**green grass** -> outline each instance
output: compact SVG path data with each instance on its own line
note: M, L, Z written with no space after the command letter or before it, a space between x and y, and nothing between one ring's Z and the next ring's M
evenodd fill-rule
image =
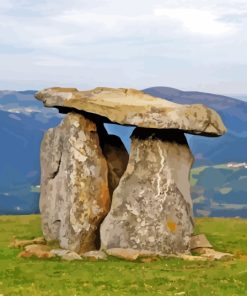
M20 250L7 248L13 237L30 239L41 235L39 216L0 216L0 295L29 295L33 296L40 295L64 295L68 296L79 295L119 296L124 295L186 295L190 296L197 295L203 296L214 295L224 296L247 295L247 220L202 218L196 220L196 233L206 233L212 244L219 250L233 252L238 257L234 261L218 262L187 262L176 259L162 260L150 263L132 262L121 261L113 258L106 262L63 262L56 259L49 260L17 258Z

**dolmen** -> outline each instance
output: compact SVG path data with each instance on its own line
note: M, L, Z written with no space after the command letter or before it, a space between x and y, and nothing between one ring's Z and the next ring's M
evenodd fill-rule
M215 111L200 104L186 105L177 104L164 99L154 97L134 89L119 89L99 87L89 91L79 91L74 88L56 88L43 89L36 94L36 98L43 102L44 106L57 108L61 113L66 114L60 125L47 131L41 145L41 187L40 206L43 234L47 241L58 241L61 248L77 252L79 254L98 249L105 250L116 248L142 250L163 254L188 253L194 226L189 178L193 157L185 137L184 133L212 137L224 135L226 129L220 117ZM111 123L135 127L131 137L131 149L129 155L120 138L114 135L109 135L104 127L104 123Z

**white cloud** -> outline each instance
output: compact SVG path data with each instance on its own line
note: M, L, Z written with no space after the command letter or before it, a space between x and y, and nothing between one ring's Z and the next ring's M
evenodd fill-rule
M247 63L247 41L244 37L247 30L247 0L134 0L117 0L70 0L44 0L40 1L30 0L0 0L0 62L1 66L0 81L0 88L34 88L61 84L93 87L99 84L118 86L124 85L141 88L147 86L161 84L184 88L204 84L209 91L209 85L215 81L214 86L220 81L218 85L222 88L222 80L226 79L228 87L236 88L236 81L245 71ZM228 65L227 70L223 66Z
M222 21L218 20L219 16L213 12L204 10L197 9L179 8L166 8L164 9L155 9L155 15L162 16L181 22L183 26L191 32L194 33L209 35L215 36L224 35L228 33L234 33L234 28L233 24L225 23Z

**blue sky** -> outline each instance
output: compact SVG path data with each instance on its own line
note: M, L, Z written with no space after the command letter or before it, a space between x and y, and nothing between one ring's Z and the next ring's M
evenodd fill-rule
M247 0L188 0L184 1L168 0L89 0L72 0L68 1L60 0L47 1L29 0L0 0L0 89L37 89L53 86L74 86L84 90L98 86L131 87L141 89L153 86L169 86L186 90L196 90L226 94L247 94Z

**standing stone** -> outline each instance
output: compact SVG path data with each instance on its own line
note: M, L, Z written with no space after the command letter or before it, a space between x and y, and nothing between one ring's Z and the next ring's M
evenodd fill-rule
M118 185L120 180L126 169L128 164L129 156L127 151L122 141L118 136L114 135L109 135L102 125L98 130L101 145L103 154L106 159L108 167L108 181L110 193L111 197L113 192Z
M101 226L101 249L120 248L128 248L158 252L162 254L175 253L183 253L189 250L189 246L191 235L193 231L192 203L190 193L189 174L191 166L193 162L193 158L184 135L181 131L173 130L157 131L159 130L136 128L132 135L132 144L129 162L126 170L113 194L111 209Z
M45 135L41 145L41 193L40 206L43 232L46 240L58 240L61 248L68 249L76 252L81 253L96 249L96 246L99 233L98 228L103 219L109 211L110 203L110 198L108 186L108 170L106 161L102 153L99 141L96 124L82 115L75 113L69 113L58 127L49 130Z

